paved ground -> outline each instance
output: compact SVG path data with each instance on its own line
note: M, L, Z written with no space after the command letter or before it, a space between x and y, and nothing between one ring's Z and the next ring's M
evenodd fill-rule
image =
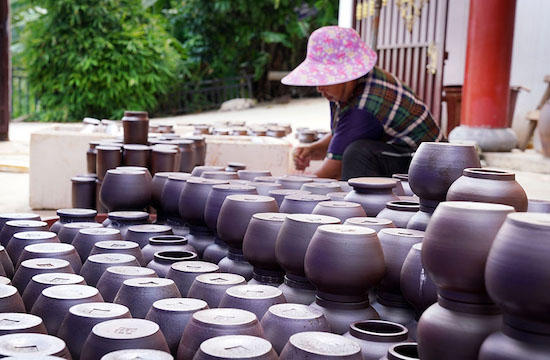
M287 104L262 104L252 109L229 112L212 111L203 113L159 119L159 121L170 123L213 122L232 121L236 120L245 121L249 124L275 122L290 123L293 127L328 128L329 124L329 110L327 102L323 99L293 100ZM10 128L10 142L0 142L0 213L9 212L21 212L32 211L28 205L29 189L29 176L28 172L30 133L52 124L34 123L11 123ZM510 168L516 172L518 181L525 189L529 197L550 200L550 159L546 159L530 150L529 152L515 152L504 154L491 154L487 157L491 164L498 164L498 168ZM53 215L56 211L50 210L35 211L43 215ZM529 171L517 171L526 169Z

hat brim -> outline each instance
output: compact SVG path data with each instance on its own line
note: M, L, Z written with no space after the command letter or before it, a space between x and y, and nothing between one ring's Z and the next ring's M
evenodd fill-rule
M377 59L376 53L370 49L349 60L344 63L338 64L326 64L313 59L307 58L290 73L281 80L281 84L295 86L323 86L339 84L354 80L359 78L371 71L375 64Z

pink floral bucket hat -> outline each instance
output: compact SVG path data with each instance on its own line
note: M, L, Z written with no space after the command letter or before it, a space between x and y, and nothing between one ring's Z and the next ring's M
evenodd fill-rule
M362 41L354 29L331 26L327 26L315 30L311 35L308 42L306 59L281 81L284 85L307 86L318 86L338 84L357 79L368 73L374 66L377 59L376 53Z

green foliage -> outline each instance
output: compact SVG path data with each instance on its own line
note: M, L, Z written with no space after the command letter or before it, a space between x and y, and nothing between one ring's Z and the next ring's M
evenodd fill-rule
M151 14L140 0L32 0L30 5L43 10L42 14L32 21L27 22L23 36L24 56L32 92L40 99L41 112L34 115L33 120L50 121L78 121L87 116L102 118L120 118L124 109L154 110L157 105L157 97L169 90L180 70L185 53L180 43L167 32L164 18Z

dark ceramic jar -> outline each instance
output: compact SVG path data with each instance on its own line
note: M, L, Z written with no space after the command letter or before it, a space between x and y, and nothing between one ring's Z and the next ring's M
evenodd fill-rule
M337 191L341 191L341 187L339 185L332 182L317 182L313 181L315 182L310 182L302 184L301 190L308 191L313 194L323 195L327 195L328 193Z
M454 182L448 190L446 200L449 201L468 201L503 204L513 206L517 212L527 212L528 204L527 196L521 185L515 179L515 174L511 172L490 169L472 168L468 168L463 170L463 175Z
M356 342L339 335L323 332L301 332L291 336L287 344L282 351L280 357L281 360L307 359L316 360L362 360L361 348Z
M285 189L294 189L298 190L306 183L313 182L313 179L311 178L299 176L286 175L288 176L282 176L277 179L277 183L281 184Z
M324 195L312 194L298 194L296 195L288 195L284 198L282 202L279 210L282 212L292 214L296 213L299 214L311 214L313 210L317 205L318 203L331 200L328 196Z
M86 260L94 246L96 242L104 241L123 240L119 230L115 229L105 228L101 227L99 228L94 228L80 229L77 234L74 238L71 244L75 247L76 251L79 253L80 257L83 262Z
M361 346L363 356L365 360L377 360L386 355L388 350L392 345L409 341L407 328L397 323L379 320L368 320L351 323L349 332L345 333L343 336L353 340Z
M90 141L89 143L89 147L87 150L86 154L87 172L93 174L97 173L96 172L96 164L97 152L96 148L100 143L100 141Z
M14 260L13 264L17 266L15 268L16 270L20 263L19 259L24 250L25 247L29 245L45 243L60 243L59 239L55 233L47 231L24 231L22 232L18 232L13 235L6 249L9 255L10 259Z
M160 350L146 349L127 349L125 350L120 350L111 352L103 356L100 360L117 360L140 359L168 360L175 360L169 353Z
M0 323L0 336L9 334L20 333L34 333L47 334L47 331L41 318L37 316L31 314L15 313L4 312L2 315L3 319Z
M278 206L280 207L285 197L289 195L304 195L311 194L311 192L302 190L288 189L277 189L269 191L269 196L274 197L277 202Z
M117 293L113 302L119 304L127 306L134 318L145 318L149 310L155 301L167 298L180 298L181 295L174 282L170 279L145 277L147 278L132 278L125 280Z
M33 276L44 273L67 273L74 274L74 271L68 261L60 259L31 259L22 262L16 272L12 280L13 285L17 288L20 294L23 294L26 287L33 277Z
M237 180L240 178L239 177L236 172L218 171L206 171L201 174L202 179L203 178L211 179L228 180Z
M134 256L141 266L145 266L146 264L141 251L139 244L131 241L115 240L109 240L107 241L101 241L94 244L94 246L89 255L104 254L118 253L123 254L128 254Z
M386 204L386 207L375 217L382 218L392 220L396 227L401 228L407 228L407 225L410 220L420 209L420 204L416 202L408 201L391 201Z
M156 272L159 277L164 278L167 274L173 264L177 262L198 260L198 257L196 253L188 251L159 251L154 254L154 258L147 265L147 267L152 269Z
M110 212L108 215L108 224L103 223L103 227L112 228L119 230L122 238L125 238L129 227L136 225L146 224L149 220L149 215L147 212L139 211L118 211L114 212Z
M162 208L163 217L166 219L165 223L175 229L177 229L178 234L187 234L189 231L179 213L179 199L187 180L190 176L190 174L184 173L176 173L178 174L169 175L167 180L165 181L161 196L160 205Z
M84 263L81 270L80 275L84 277L88 285L96 286L100 278L106 270L108 268L112 266L139 266L138 262L134 256L126 254L118 254L115 253L111 254L106 254L90 255Z
M323 312L323 313L330 325L332 333L343 334L349 330L349 324L357 321L374 319L375 320L381 319L375 309L370 305L368 300L360 302L340 302L325 300L317 296L314 302L310 306Z
M471 303L491 303L485 288L484 272L487 258L495 237L498 231L504 222L508 214L514 211L513 207L507 205L469 202L442 202L436 209L424 237L422 252L422 262L427 272L438 288L438 294L446 299Z
M66 314L72 306L83 303L98 302L103 302L103 298L97 289L93 287L84 285L58 285L44 289L41 294L37 299L32 308L31 313L42 318L49 334L56 335Z
M149 130L149 122L148 113L144 111L125 111L123 116L121 120L123 125L124 141L125 144L147 144L147 138Z
M4 213L0 214L0 231L1 231L6 223L6 222L14 220L28 220L41 221L41 219L39 215L31 213ZM9 239L6 240L9 241Z
M278 360L278 357L269 341L256 336L240 335L226 335L212 338L204 341L195 355L194 360L204 360L219 359L223 358L239 360ZM238 350L238 355L234 353Z
M190 173L195 165L195 148L193 140L183 139L173 141L178 145L180 156L179 171Z
M96 286L106 302L113 302L116 295L125 280L133 278L158 278L158 277L155 271L151 269L133 265L135 266L112 266L107 268L98 281Z
M348 218L357 217L362 217L367 216L361 204L351 202L347 201L324 201L317 204L315 208L313 209L312 214L316 214L332 216L338 218L343 224Z
M50 231L53 232L58 233L64 224L74 222L95 222L95 216L97 215L97 211L89 208L85 209L81 208L75 208L71 209L61 209L57 210L57 215L59 216L59 220L54 223L50 228Z
M534 360L547 360L550 353L550 337L546 334L539 334L527 331L521 331L504 324L501 332L496 332L490 335L483 343L480 350L479 355L479 360L521 360L525 359Z
M27 245L22 252L16 267L17 268L21 262L29 259L46 258L50 258L63 259L69 262L75 273L79 273L82 266L82 262L73 245L68 244L58 243L36 243L38 244Z
M208 309L207 303L203 300L188 298L166 298L154 302L147 314L145 319L157 323L160 327L166 339L172 354L176 355L179 343L186 326L195 312Z
M240 179L245 180L252 181L250 182L256 181L255 179L259 177L265 177L270 176L272 175L270 171L266 170L246 170L242 169L244 170L238 170L237 173Z
M146 264L153 260L155 253L161 251L187 251L196 253L196 250L189 244L187 239L183 236L171 235L161 235L157 236L153 236L149 238L149 243L142 249L142 253Z
M73 222L62 225L64 226L59 230L58 236L59 240L63 243L71 244L81 229L86 229L93 229L91 228L100 229L103 227L101 224L94 222Z
M198 166L204 166L206 157L207 145L204 136L198 136L194 135L196 136L190 136L185 139L193 140L194 144L195 154L195 165ZM193 176L199 176L201 175L197 175L193 174ZM219 170L223 170L223 167L219 167L222 168Z
M101 359L103 356L116 350L129 349L150 349L163 351L169 353L169 348L165 338L160 328L156 323L142 319L115 319L102 322L94 326L82 348L80 360L94 360Z
M223 171L225 167L221 166L211 166L197 165L199 166L195 166L192 171L191 174L193 177L201 177L202 173L206 171Z
M286 303L286 299L280 290L275 287L264 285L239 285L227 289L220 302L219 307L222 308L236 308L249 311L255 314L258 319L262 319L264 315L271 306L277 304Z
M170 175L179 174L178 172L157 172L154 176L152 180L152 196L150 205L157 210L157 215L156 224L164 224L166 218L164 214L164 210L162 206L161 200L163 188L165 183Z
M168 236L173 236L173 232L171 227L167 225L145 224L140 225L134 225L129 227L125 236L123 240L129 241L137 242L142 249L149 243L149 239L152 237L167 235Z
M426 310L422 315L418 324L417 333L418 351L421 359L432 360L450 360L477 359L482 342L491 334L499 330L502 324L502 316L498 308L492 305L469 304L446 300L439 296L438 302Z
M304 262L304 268L307 279L316 287L318 296L326 300L346 302L360 302L365 300L369 289L379 283L383 277L385 270L383 250L375 231L367 228L345 225L322 225L317 228L306 251ZM363 259L369 259L368 263Z
M519 330L544 334L550 337L550 316L546 310L550 303L550 295L536 284L545 284L550 278L550 272L548 268L549 255L550 214L536 213L513 213L508 215L506 220L500 229L490 250L485 269L485 281L489 295L503 311L505 315L504 319L505 323Z
M34 220L8 220L4 225L0 233L0 242L2 246L7 247L12 237L15 233L29 231L48 231L49 229L47 223L45 222ZM18 259L14 259L15 262Z
M106 174L109 169L114 169L122 163L122 157L121 146L109 145L99 145L101 146L96 146L97 156L96 158L97 162L96 168L98 181L102 181Z
M81 354L81 350L85 342L93 327L99 323L109 320L125 318L131 318L131 315L127 307L116 304L100 302L94 302L90 303L84 303L75 305L69 308L60 326L57 336L64 340L71 354L74 359L79 359Z
M392 220L380 218L370 217L355 217L349 218L344 222L344 225L348 225L359 226L370 228L374 230L378 233L381 229L388 228L395 228L395 225Z
M393 192L393 188L398 184L396 180L387 178L367 177L351 179L348 182L354 189L346 195L345 200L352 202L360 203L363 207L367 215L372 217L377 216L379 212L385 208L387 202L400 200Z
M203 274L196 277L188 291L187 297L201 299L207 302L210 308L217 308L222 297L227 289L234 286L247 284L245 278L239 275L224 273L213 273L209 274Z
M379 360L418 360L420 359L418 351L417 343L401 343L393 345L388 349L388 354Z
M126 144L122 146L122 165L129 166L149 167L151 151L150 147L146 145L138 144Z
M18 333L5 335L0 337L0 354L3 358L12 357L15 359L25 358L42 359L71 359L71 356L63 340L50 335L34 333ZM31 358L29 355L29 349L35 349Z
M5 275L1 275L9 278L12 278L14 274L14 267L12 262L6 250L3 245L2 247L0 244L0 268L4 269Z
M215 264L203 261L183 261L174 263L168 271L166 278L174 280L182 296L186 297L191 286L196 277L203 274L209 274L219 272L219 267Z
M176 168L179 167L179 160L178 156L179 154L177 145L156 145L151 147L151 172L153 175L159 172L167 172L176 171Z
M422 244L418 243L413 245L406 257L401 269L400 280L400 286L401 292L408 303L410 303L416 311L418 318L426 309L437 301L437 290L433 281L428 275L423 267L421 258Z
M76 176L71 178L71 203L73 208L77 208L96 209L96 178L80 176Z
M239 309L208 309L200 311L194 313L183 334L178 349L177 360L192 360L194 355L198 351L200 346L204 341L217 336L228 335L249 335L253 336L264 337L264 333L258 320L253 313Z
M275 251L275 245L279 233L287 214L279 213L258 213L253 215L246 230L243 241L243 253L246 258L254 268L254 278L260 283L271 283L277 286L283 282L284 271L277 262Z
M264 331L265 337L272 343L277 354L280 354L288 340L291 336L299 332L309 331L330 332L330 326L328 322L321 311L302 304L287 303L285 304L277 304L270 307L261 320L261 325Z
M25 307L22 299L20 294L17 289L11 285L0 285L0 313L25 313Z
M148 178L145 171L131 170L112 169L107 171L100 190L100 198L102 203L110 212L115 211L129 211L133 210L138 211L142 210L147 207L151 199L151 179Z
M61 285L87 285L83 277L79 275L66 273L45 273L33 276L31 280L23 292L22 297L27 311L30 311L36 300L42 292L45 289L52 286Z

